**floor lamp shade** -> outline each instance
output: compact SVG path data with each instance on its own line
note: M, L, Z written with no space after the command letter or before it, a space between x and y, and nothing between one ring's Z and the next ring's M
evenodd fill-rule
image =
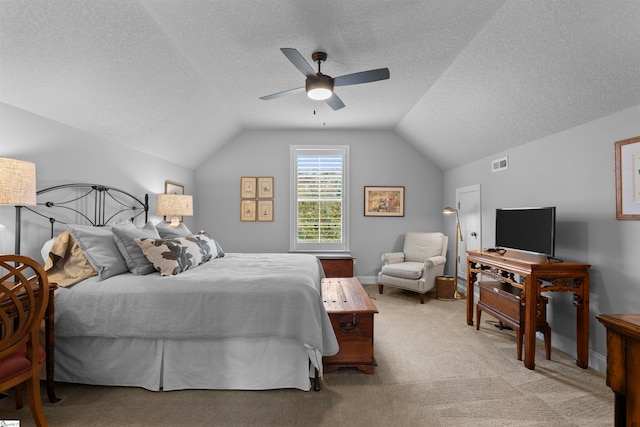
M19 206L36 205L36 168L34 163L7 158L0 157L0 204Z

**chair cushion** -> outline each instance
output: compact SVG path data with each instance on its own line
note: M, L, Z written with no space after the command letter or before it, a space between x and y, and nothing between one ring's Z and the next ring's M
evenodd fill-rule
M403 251L405 254L405 260L415 262L423 262L428 258L435 256L442 255L443 248L444 234L437 232L430 233L418 232L407 232L405 236L405 242Z
M8 356L0 359L0 383L4 382L14 377L24 373L31 369L31 363L26 355L26 344L22 348ZM40 362L44 361L45 354L44 350L39 346Z
M382 268L381 272L385 275L409 279L416 280L422 277L424 267L424 263L420 262L405 262L401 263L397 263L385 265Z

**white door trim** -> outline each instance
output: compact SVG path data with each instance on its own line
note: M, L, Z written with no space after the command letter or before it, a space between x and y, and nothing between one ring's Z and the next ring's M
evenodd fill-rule
M458 276L462 279L463 287L466 286L466 249L482 249L482 234L481 227L482 223L481 212L481 192L480 184L476 184L456 189L456 207L458 211L463 241L459 242L459 250L457 262L458 264ZM466 207L464 204L464 200L470 201Z

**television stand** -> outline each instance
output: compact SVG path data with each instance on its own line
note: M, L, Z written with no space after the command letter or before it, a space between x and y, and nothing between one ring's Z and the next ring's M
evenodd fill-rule
M524 364L529 369L535 369L536 318L537 308L543 304L541 292L573 292L573 303L576 308L576 317L577 365L582 368L588 368L589 322L589 264L582 264L568 261L558 262L550 262L545 256L515 251L507 251L500 253L476 250L467 250L467 324L473 326L474 290L479 274L521 289L524 300L525 311L524 318L525 331L524 343L525 351ZM516 280L516 275L521 276L524 280Z
M562 263L563 261L564 260L556 257L550 256L546 256L548 262L550 262Z

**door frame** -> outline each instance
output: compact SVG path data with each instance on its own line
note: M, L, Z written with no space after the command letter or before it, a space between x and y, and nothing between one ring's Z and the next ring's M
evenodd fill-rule
M477 233L477 240L479 244L478 250L482 248L482 220L481 197L481 188L480 183L468 186L462 187L456 189L456 207L460 214L461 207L460 198L461 194L475 193L474 205L477 206L477 212L473 212L477 215L478 224L477 225L477 230L473 230L473 232ZM461 250L456 261L458 264L457 266L458 276L462 278L466 287L466 261L467 263L466 251ZM460 222L461 232L467 231L469 230L468 221L468 215L458 215ZM463 234L463 238L468 242L469 241L468 237L469 233L465 233L468 235ZM458 283L459 279L458 277L456 283ZM467 246L465 242L465 247Z

